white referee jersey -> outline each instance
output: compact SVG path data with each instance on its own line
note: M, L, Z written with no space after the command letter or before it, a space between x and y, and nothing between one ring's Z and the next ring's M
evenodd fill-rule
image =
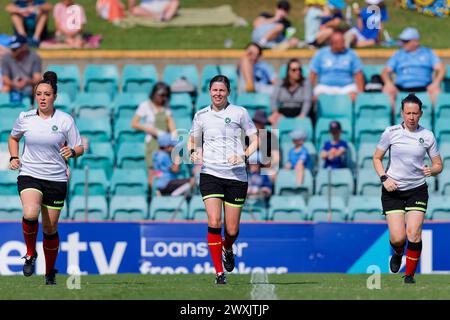
M215 111L211 106L199 110L195 115L193 121L193 125L190 131L190 135L196 138L201 138L203 134L203 164L201 172L215 176L220 178L247 181L246 163L231 165L227 159L234 155L244 156L244 150L245 136L249 136L257 133L257 130L246 109L240 106L229 104L227 107L219 111Z
M55 110L53 116L47 119L43 119L37 114L37 110L32 110L25 112L21 112L10 134L15 137L24 137L24 147L22 155L20 156L21 166L18 174L46 180L63 182L69 180L66 173L67 165L64 158L60 153L60 149L66 144L71 148L82 145L81 137L72 117L68 114L59 110Z
M424 160L426 153L431 158L438 156L439 152L436 140L432 131L426 129L420 126L413 132L408 131L403 124L398 124L385 129L377 146L378 149L385 151L390 149L389 162L386 172L387 176L398 182L398 190L402 191L415 188L425 183L425 176L423 172Z

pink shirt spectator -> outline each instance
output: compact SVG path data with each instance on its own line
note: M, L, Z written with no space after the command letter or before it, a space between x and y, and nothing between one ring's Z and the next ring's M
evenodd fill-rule
M61 2L58 2L54 7L54 18L59 30L63 31L65 33L70 33L77 32L81 31L82 27L87 21L84 9L81 5L75 4L68 6Z

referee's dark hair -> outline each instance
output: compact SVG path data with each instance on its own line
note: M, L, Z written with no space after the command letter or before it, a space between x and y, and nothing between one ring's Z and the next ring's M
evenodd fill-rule
M209 88L210 90L214 82L220 82L224 84L227 88L229 93L231 91L230 86L230 82L228 78L226 76L222 75L215 75L210 81L209 86Z
M55 72L51 71L47 71L43 74L43 78L36 84L35 89L36 90L39 84L49 84L52 88L55 95L57 94L57 75Z
M404 104L407 103L411 103L416 104L418 105L420 110L422 111L422 101L413 93L411 93L401 101L401 110L404 110Z

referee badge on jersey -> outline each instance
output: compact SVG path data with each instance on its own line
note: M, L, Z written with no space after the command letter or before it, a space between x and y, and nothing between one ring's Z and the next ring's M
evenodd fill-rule
M227 117L226 117L224 121L225 121L226 124L229 124L231 122L231 118Z
M57 133L58 131L58 126L54 125L53 125L51 129L52 129L52 133Z
M424 140L421 136L419 139L419 142L422 147L424 144Z

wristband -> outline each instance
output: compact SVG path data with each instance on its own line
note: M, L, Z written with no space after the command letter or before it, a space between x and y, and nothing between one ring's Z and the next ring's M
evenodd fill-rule
M380 180L382 184L383 183L388 179L388 176L387 175L384 175L380 176Z
M191 156L195 151L195 149L191 149L190 152Z
M10 162L15 159L19 159L19 157L15 156L11 156L13 157L10 157L9 163Z
M75 150L71 148L70 151L71 149L71 154L74 159L76 157L76 153Z

